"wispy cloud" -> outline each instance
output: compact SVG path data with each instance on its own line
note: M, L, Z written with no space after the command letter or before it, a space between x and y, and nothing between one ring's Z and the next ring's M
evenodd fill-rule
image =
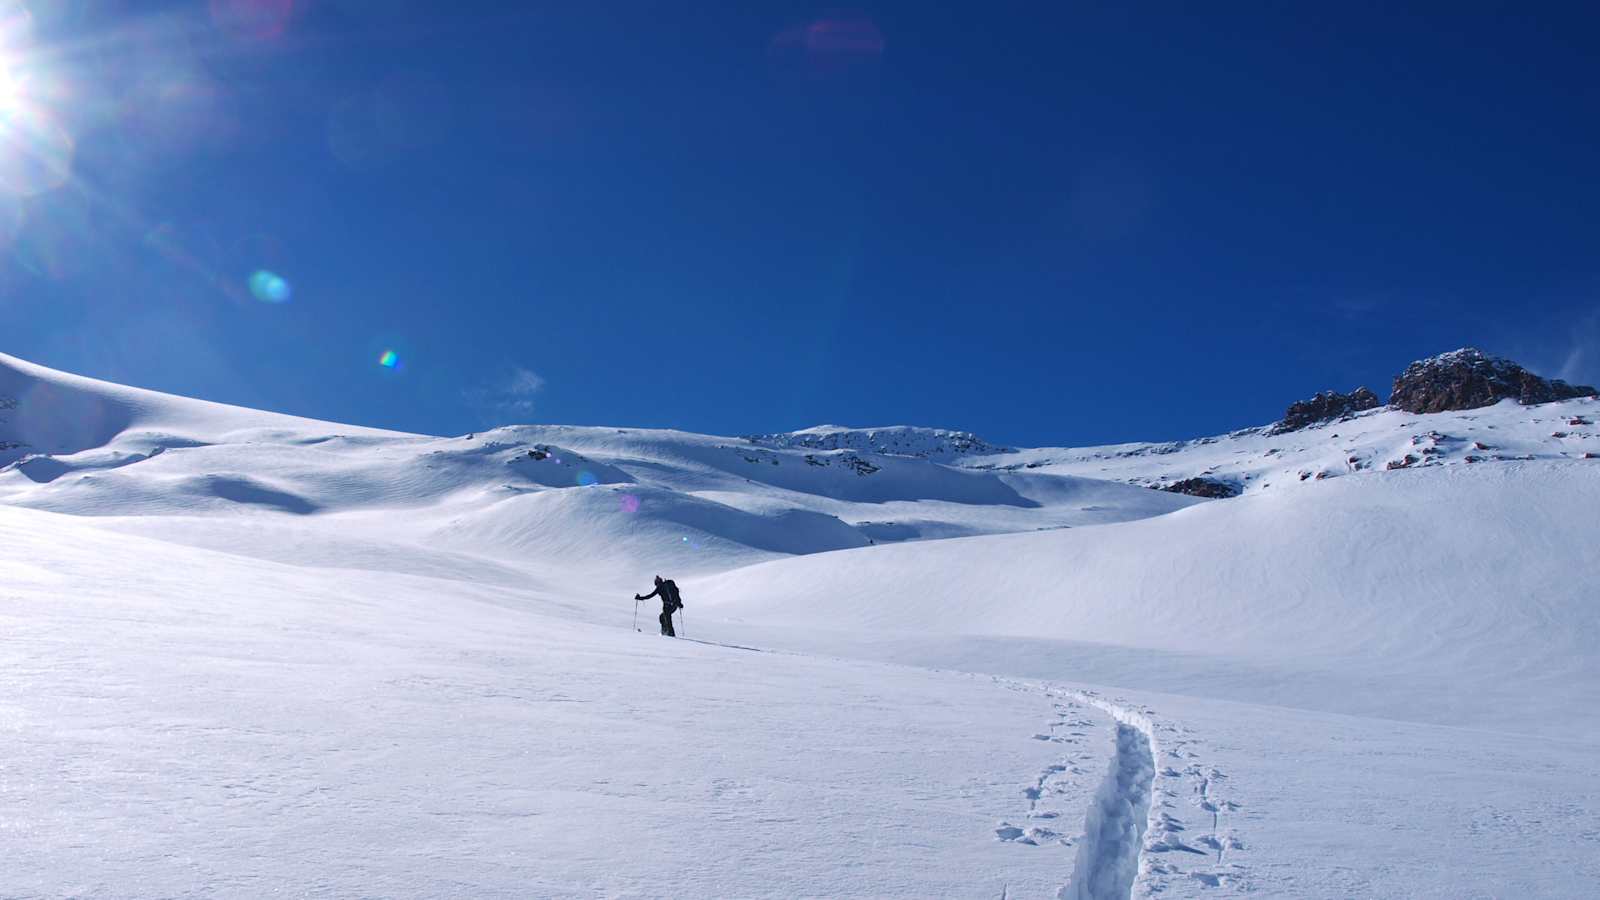
M535 408L535 396L544 388L545 379L528 368L518 365L509 365L495 377L482 384L463 390L463 398L473 406L487 419L503 419L507 417L525 417L531 415Z
M1591 384L1600 379L1600 344L1600 307L1574 324L1570 339L1570 343L1558 372L1559 377L1570 382Z
M1600 384L1600 304L1581 312L1573 308L1540 321L1538 329L1525 334L1507 347L1507 352L1539 374L1562 379L1572 383L1588 385Z

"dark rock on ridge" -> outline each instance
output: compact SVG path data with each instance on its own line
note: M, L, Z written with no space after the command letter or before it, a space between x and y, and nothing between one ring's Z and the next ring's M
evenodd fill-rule
M1230 483L1203 477L1193 477L1161 486L1160 490L1205 498L1218 499L1234 497L1239 495L1240 491L1238 487Z
M1545 379L1506 359L1489 356L1474 348L1464 348L1413 363L1395 379L1389 405L1415 414L1470 409L1491 405L1509 397L1524 405L1598 395L1593 386L1573 385L1558 379Z
M1380 406L1381 402L1375 393L1364 386L1348 393L1325 391L1317 394L1311 398L1293 403L1289 406L1282 420L1272 426L1268 433L1274 435L1290 432Z

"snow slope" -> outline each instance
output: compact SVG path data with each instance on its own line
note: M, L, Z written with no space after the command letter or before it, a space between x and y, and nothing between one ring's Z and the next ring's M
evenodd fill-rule
M518 426L453 438L406 435L226 407L91 381L0 358L0 896L331 895L629 897L1587 896L1600 875L1600 626L1592 586L1600 575L1600 462L1580 458L1588 428L1549 422L1591 416L1590 401L1417 416L1378 411L1316 430L1269 437L1259 431L1177 445L1005 452L959 431L833 428L741 439L626 429ZM680 578L688 601L687 641L634 632L630 599L657 570ZM1245 484L1245 497L1211 502L1132 486L1203 472ZM1336 453L1374 461L1323 479L1297 473ZM1437 451L1393 472L1380 465L1420 436Z
M1091 529L988 537L836 553L758 565L690 582L688 589L737 623L713 634L746 634L758 622L766 644L902 662L1117 685L1207 737L1208 759L1199 772L1181 751L1162 766L1170 795L1191 798L1220 784L1240 814L1206 799L1235 831L1179 802L1170 814L1187 833L1211 826L1210 841L1244 843L1240 852L1147 851L1147 889L1167 885L1174 876L1277 896L1585 896L1600 874L1600 621L1595 586L1600 583L1600 464L1559 460L1378 473L1207 504L1161 517Z
M1241 677L1228 694L1279 705L1478 727L1498 723L1550 736L1578 727L1599 735L1600 611L1594 587L1600 583L1600 463L1517 463L1393 473L1325 482L1298 492L1266 493L1189 508L1169 515L1099 528L973 538L811 556L753 566L690 582L695 594L722 611L768 625L824 623L839 630L1078 642L1117 648L1152 663L1145 672L1094 671L1099 662L1076 662L1077 673L1091 679L1180 693L1190 678L1208 678L1210 660L1226 659Z
M453 578L296 566L141 539L60 515L0 506L0 546L6 547L0 605L0 895L11 897L327 896L503 897L820 897L1047 896L1066 882L1073 852L1027 820L1023 785L1071 748L1097 763L1051 773L1049 809L1077 812L1095 788L1110 722L1096 719L1066 743L1032 740L1056 715L1044 694L1000 690L987 679L683 642L575 622L556 596ZM1009 819L1034 829L1029 855L995 835Z

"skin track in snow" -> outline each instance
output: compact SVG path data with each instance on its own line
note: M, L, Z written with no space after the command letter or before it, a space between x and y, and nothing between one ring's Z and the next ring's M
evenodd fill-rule
M1155 811L1158 798L1163 806L1171 806L1169 790L1156 790L1157 727L1148 708L1141 711L1103 699L1090 691L1056 688L1048 685L997 678L995 682L1018 692L1041 691L1053 700L1058 719L1051 723L1049 734L1036 734L1033 738L1073 745L1096 729L1085 708L1096 710L1112 721L1112 755L1105 774L1087 801L1083 833L1075 838L1060 838L1059 843L1077 848L1071 880L1054 893L1064 900L1128 900L1139 885L1149 894L1167 889L1178 869L1153 865L1154 878L1141 878L1144 851L1162 852L1177 847L1197 854L1203 852L1180 844L1169 844L1165 832L1184 829L1179 819ZM1039 799L1047 794L1072 793L1055 782L1085 772L1073 761L1049 765L1025 795L1030 798L1029 818L1054 819L1059 813L1039 809ZM1000 840L1029 844L1040 843L1040 828L1024 829L1003 821L995 833ZM1161 727L1176 735L1179 727L1169 722ZM1146 834L1163 835L1147 847ZM1211 814L1213 836L1218 820ZM1042 835L1054 837L1056 832L1045 830ZM1208 874L1196 879L1217 878Z
M1116 750L1107 775L1095 797L1085 821L1085 833L1071 883L1061 895L1065 900L1125 900L1130 897L1139 869L1139 859L1149 811L1154 771L1148 737L1137 728L1119 723L1117 729Z
M1140 871L1140 861L1152 808L1152 792L1155 776L1154 727L1148 717L1086 693L1072 692L1070 698L1098 708L1117 721L1115 749L1109 768L1086 814L1084 836L1080 844L1071 883L1057 895L1065 900L1128 900Z

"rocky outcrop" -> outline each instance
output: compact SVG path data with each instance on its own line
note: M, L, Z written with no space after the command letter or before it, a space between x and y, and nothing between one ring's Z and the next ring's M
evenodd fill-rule
M18 454L8 452L24 449L27 445L21 441L9 439L7 433L7 429L0 427L0 454L9 454L0 459L0 464L9 464ZM18 404L15 399L0 395L0 412L16 410ZM0 414L0 426L6 426L8 418Z
M939 462L953 462L969 457L1015 453L1015 449L992 444L969 432L902 426L868 429L852 429L833 426L820 426L807 430L788 433L745 436L744 440L752 445L776 448L802 449L824 452L846 450L893 456L911 456Z
M1413 363L1395 379L1389 405L1413 413L1427 413L1471 409L1491 405L1503 399L1512 398L1525 405L1597 395L1595 387L1569 384L1557 379L1545 379L1506 359L1489 356L1474 348L1465 348Z
M1205 477L1193 477L1160 486L1160 490L1205 498L1218 499L1234 497L1239 495L1240 491L1234 484Z
M837 457L829 456L820 456L813 454L807 454L804 458L808 465L819 467L831 466L836 459L840 464L854 471L861 476L866 476L878 472L881 468L852 453L848 453Z
M1361 411L1376 408L1382 404L1375 393L1364 386L1348 393L1324 391L1308 399L1292 403L1281 420L1270 428L1268 433L1274 435L1295 431L1314 425L1348 416Z

